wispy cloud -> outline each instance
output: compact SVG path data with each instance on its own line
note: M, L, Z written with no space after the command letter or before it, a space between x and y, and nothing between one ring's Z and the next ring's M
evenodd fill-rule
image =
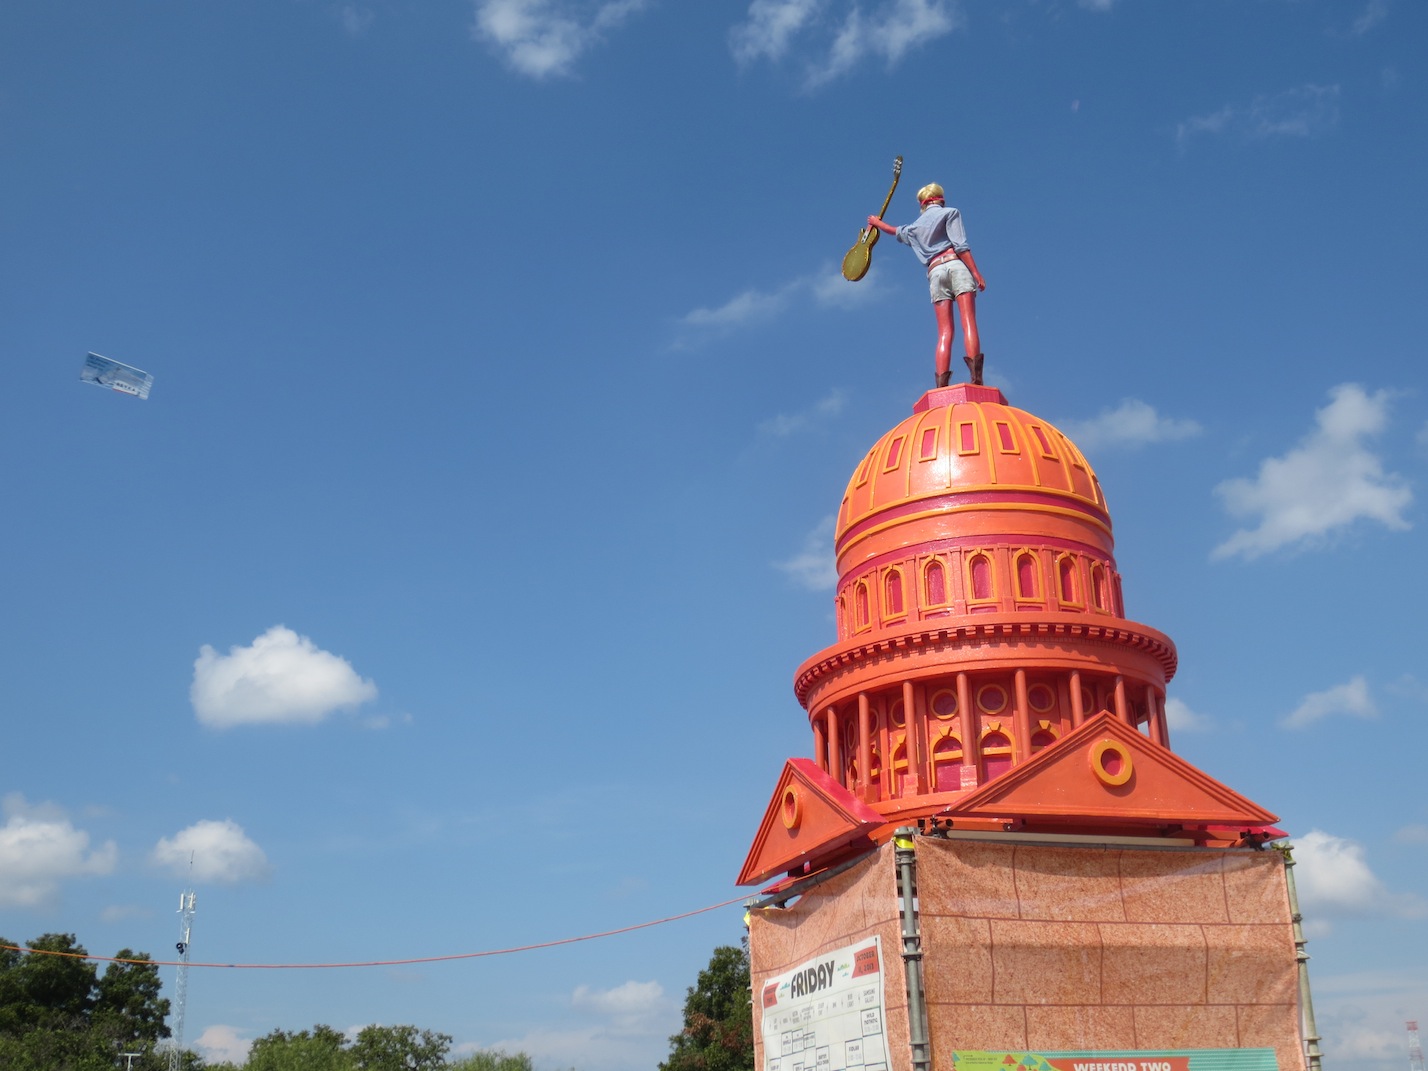
M574 0L476 0L472 36L495 49L515 71L538 80L571 75L579 57L601 41L606 33L649 4L649 0L607 0L597 3Z
M62 882L72 878L107 874L113 871L118 855L117 846L111 840L91 850L89 834L75 827L63 811L52 805L30 805L21 794L13 793L5 796L0 806L6 820L0 828L0 907L32 908L49 906L57 900Z
M1285 455L1262 460L1256 478L1237 478L1223 482L1214 489L1231 516L1256 520L1255 527L1239 530L1212 552L1215 559L1239 555L1249 560L1280 548L1321 542L1360 519L1374 520L1395 531L1411 527L1402 515L1412 500L1412 492L1400 475L1385 472L1382 460L1365 446L1364 440L1381 432L1387 426L1389 394L1383 390L1370 395L1358 384L1343 384L1330 390L1331 403L1316 412L1316 429Z
M1371 697L1366 679L1361 675L1357 675L1347 682L1325 690L1307 695L1295 710L1280 721L1281 727L1292 729L1304 728L1328 717L1344 715L1368 719L1378 717L1378 710Z
M578 1067L592 1071L608 1071L656 1063L662 1050L667 1050L667 1037L678 1024L677 1008L658 982L629 981L608 990L579 985L570 996L569 1011L558 1017L560 1025L549 1029L533 1031L521 1037L497 1040L489 1045L466 1044L455 1047L456 1055L485 1048L530 1054L537 1066Z
M192 705L201 724L222 729L248 724L313 724L336 710L357 706L377 697L376 684L359 676L345 659L316 647L310 639L278 624L256 638L250 646L233 646L226 656L204 644L194 665L194 677L190 692Z
M1200 434L1203 429L1195 420L1163 416L1152 406L1142 400L1126 398L1118 407L1102 411L1098 416L1086 421L1067 421L1057 425L1084 451L1117 447L1135 448L1147 444L1183 440Z
M832 589L837 583L836 562L833 545L836 517L831 515L822 520L807 536L800 551L791 558L775 565L797 583L811 591L822 591Z
M227 819L222 821L202 820L178 832L171 838L161 838L150 854L151 861L177 877L188 878L200 883L232 884L265 878L271 869L265 854L237 823Z
M1365 848L1355 841L1318 830L1313 830L1293 842L1296 865L1296 884L1306 916L1319 912L1325 922L1332 917L1390 916L1402 918L1420 918L1428 916L1428 903L1415 894L1390 892L1368 866Z
M760 58L776 62L797 48L806 66L805 85L813 89L845 74L867 59L882 59L892 68L906 56L963 25L962 15L952 0L876 0L869 5L849 0L751 0L746 20L732 29L728 40L735 59L744 64Z
M1212 727L1212 722L1208 717L1193 710L1179 698L1167 697L1165 704L1167 726L1173 731L1184 731L1193 732L1206 731Z
M1385 21L1389 12L1389 5L1388 0L1368 0L1367 4L1351 25L1351 33L1356 36L1361 36L1367 33Z
M747 63L760 58L778 60L785 54L793 38L810 24L823 4L823 0L753 0L749 7L747 20L730 31L729 37L730 47L737 62Z
M800 302L811 301L819 307L845 309L862 305L881 295L882 291L870 275L854 285L843 278L838 267L826 263L812 274L800 276L771 288L751 288L743 291L719 305L694 309L680 317L677 323L687 336L683 341L686 345L690 336L698 334L721 334L772 320Z
M846 395L836 388L803 410L790 414L781 413L761 423L758 429L761 434L781 438L788 437L842 413L846 403Z
M369 8L358 4L347 3L340 6L337 13L345 31L351 36L355 37L363 35L375 20L375 12Z
M1186 119L1177 125L1176 139L1183 149L1197 135L1232 135L1247 141L1257 141L1287 137L1314 137L1335 126L1339 117L1340 86L1306 84L1274 94L1257 96L1246 105L1226 105L1215 111Z

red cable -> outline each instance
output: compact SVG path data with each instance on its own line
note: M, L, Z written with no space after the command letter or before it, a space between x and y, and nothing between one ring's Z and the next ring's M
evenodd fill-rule
M745 894L723 902L664 918L601 932L507 948L466 953L393 960L338 963L276 964L189 962L188 967L241 969L327 969L406 965L451 961L509 954L558 946L622 934L675 921L716 910L747 899ZM27 947L0 944L0 950L100 962L165 966L183 966L182 961L163 961L147 959L127 959L34 949Z

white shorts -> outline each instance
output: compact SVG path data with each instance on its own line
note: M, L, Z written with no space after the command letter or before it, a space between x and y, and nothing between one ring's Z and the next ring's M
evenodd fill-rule
M932 303L954 299L961 294L976 291L976 285L969 270L960 259L953 257L932 268L929 275L929 286Z

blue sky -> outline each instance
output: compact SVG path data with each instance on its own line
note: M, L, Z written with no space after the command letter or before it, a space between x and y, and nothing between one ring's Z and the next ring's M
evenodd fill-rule
M932 382L933 319L915 261L890 241L855 287L835 267L906 156L891 220L910 220L917 186L939 180L962 213L988 289L978 303L988 382L1076 437L1097 467L1113 511L1129 616L1171 634L1182 658L1171 692L1176 751L1274 812L1296 837L1323 1044L1338 1071L1402 1067L1406 1017L1428 1017L1424 476L1428 463L1423 334L1428 8L1405 1L754 0L719 4L648 0L13 0L0 8L0 352L4 352L0 686L6 757L0 781L0 935L72 931L95 953L171 948L191 855L198 898L193 957L230 963L383 960L507 947L645 922L726 900L784 758L812 751L790 680L797 663L832 642L830 520L854 464ZM622 937L505 958L328 973L193 970L186 1039L218 1058L273 1028L413 1022L472 1046L526 1048L544 1069L653 1067L676 1028L685 985L742 927L734 907ZM88 350L154 374L146 402L79 382Z

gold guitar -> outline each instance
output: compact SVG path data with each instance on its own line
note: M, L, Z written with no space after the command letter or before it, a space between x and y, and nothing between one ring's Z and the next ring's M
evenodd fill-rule
M842 265L842 275L849 281L857 281L863 278L869 269L871 261L871 252L881 233L877 228L869 226L862 229L857 241L844 257ZM899 182L903 160L902 156L897 156L894 164L892 185L881 209L877 215L881 220L887 210Z

